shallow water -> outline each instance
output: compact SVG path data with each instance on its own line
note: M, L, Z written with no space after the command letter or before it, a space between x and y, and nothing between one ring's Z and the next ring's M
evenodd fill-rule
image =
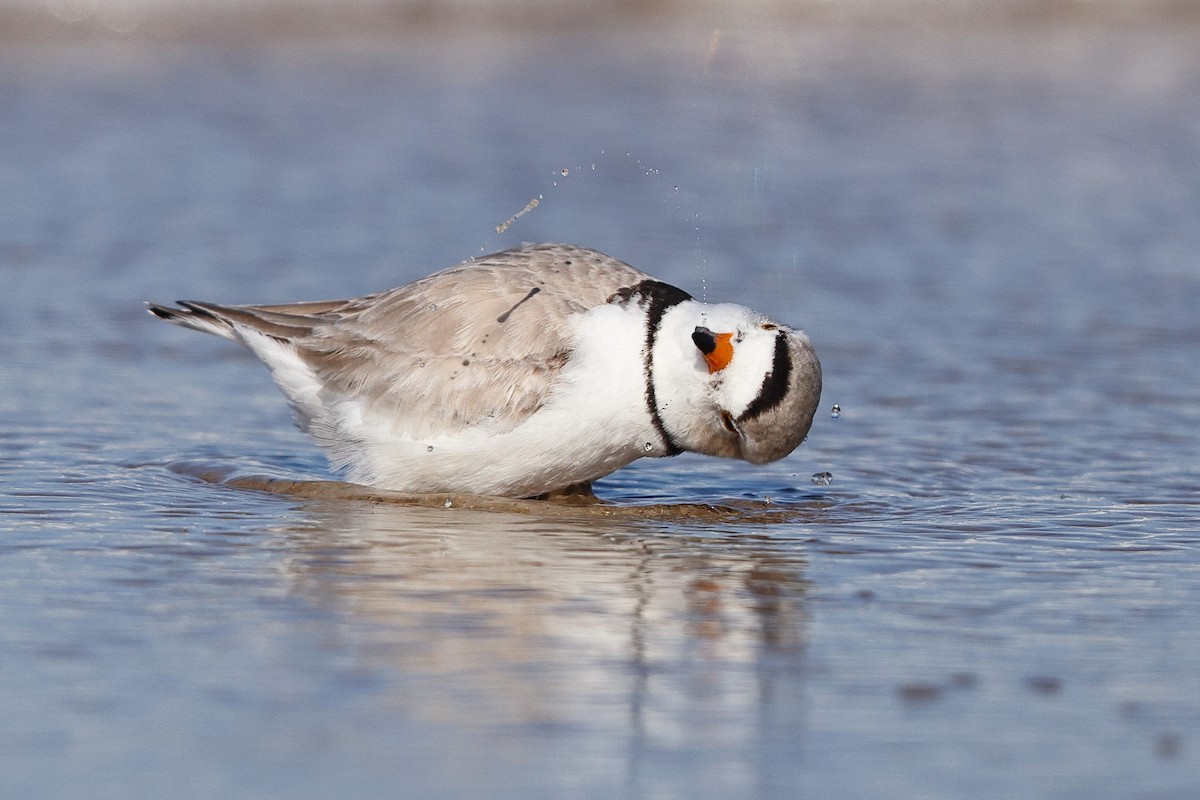
M0 56L0 665L0 796L23 797L1192 797L1200 793L1200 254L1200 30L1071 27L895 33L835 27L752 33L670 30L634 35L143 45L109 41L7 46ZM708 299L737 300L807 328L826 368L824 406L806 445L766 468L692 457L638 463L597 487L613 503L765 501L787 508L786 522L582 520L269 495L195 480L180 463L298 480L330 477L258 364L226 343L166 326L142 312L142 299L267 302L351 295L395 285L478 252L544 238L594 245ZM541 203L499 235L494 229L540 195Z

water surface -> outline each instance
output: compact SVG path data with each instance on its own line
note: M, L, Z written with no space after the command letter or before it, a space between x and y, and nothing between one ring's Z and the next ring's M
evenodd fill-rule
M156 44L119 41L13 44L0 53L0 692L0 795L16 797L1192 797L1200 793L1200 367L1200 30L1069 26L891 32L840 26L753 32L670 29L643 33ZM513 242L552 238L595 246L710 300L736 300L806 328L826 368L824 406L805 446L766 468L694 457L640 462L599 484L613 503L765 501L788 507L786 522L583 520L289 497L200 482L181 463L287 478L330 478L258 363L226 342L165 326L143 313L141 300L283 301L364 294ZM542 202L500 234L494 229L538 196Z

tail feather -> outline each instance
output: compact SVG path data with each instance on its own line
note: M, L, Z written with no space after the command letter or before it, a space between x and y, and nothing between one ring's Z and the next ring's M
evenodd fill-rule
M197 301L179 300L176 307L147 303L148 312L155 316L181 326L216 335L235 341L241 341L239 329L249 330L285 342L311 334L313 327L322 320L317 317L281 312L269 307L262 308L247 306L232 307Z
M298 351L294 340L310 335L314 326L329 319L275 310L282 307L225 306L195 301L177 301L178 307L147 303L149 313L178 325L223 337L248 347L269 369L273 378L296 412L301 429L314 433L320 442L321 435L314 431L314 421L322 421L328 413L321 395L322 385Z
M204 308L198 304L187 301L176 301L180 307L174 307L147 302L147 310L152 314L171 323L195 330L220 336L238 342L237 335L231 322L220 315Z

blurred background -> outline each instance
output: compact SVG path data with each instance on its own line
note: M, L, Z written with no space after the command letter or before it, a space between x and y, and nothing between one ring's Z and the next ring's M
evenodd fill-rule
M164 36L210 32L246 35L377 33L410 30L424 26L539 28L548 29L595 25L644 24L684 21L706 24L788 25L813 22L846 21L871 24L962 22L1044 23L1077 20L1127 23L1154 19L1177 21L1194 17L1197 9L1191 0L879 0L738 0L732 3L707 0L508 0L303 0L288 3L278 0L3 0L8 33L64 35L57 22L79 25L88 32L104 29L125 34L139 29L144 35Z
M84 0L0 0L0 797L901 797L1196 798L1200 788L1200 137L1200 3L1186 0L744 0L740 2ZM577 521L302 500L202 483L205 469L308 479L330 475L254 357L226 342L166 326L145 314L142 301L276 302L350 296L399 285L471 256L538 239L594 246L706 299L749 304L808 331L826 370L823 405L807 442L784 461L761 467L694 457L639 462L597 484L598 494L618 503L772 501L776 520Z

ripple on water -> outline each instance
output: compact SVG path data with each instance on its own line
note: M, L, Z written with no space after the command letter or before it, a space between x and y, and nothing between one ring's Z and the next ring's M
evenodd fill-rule
M161 795L204 784L232 794L347 796L403 785L412 794L744 796L748 787L809 796L1198 796L1200 716L1196 357L1200 287L1192 268L1197 247L1196 31L1188 25L1078 25L931 32L808 28L721 32L699 70L693 33L618 43L602 33L563 47L536 37L363 43L104 48L66 43L6 48L0 177L8 203L0 240L6 306L0 314L0 637L5 642L0 721L9 794L49 798L85 784L101 796ZM144 294L245 302L357 294L413 278L482 247L464 230L494 231L493 189L533 175L559 182L507 236L607 237L605 248L685 288L761 308L809 329L824 364L827 389L808 441L784 462L762 467L690 457L643 461L598 483L600 495L622 506L741 504L732 514L646 519L428 508L242 489L171 470L177 462L277 481L322 481L329 472L252 356L224 342L155 326L139 305ZM528 110L550 98L560 116L603 124L530 126ZM556 150L588 154L563 182ZM604 138L631 131L639 149L614 153ZM641 125L665 108L681 125Z

